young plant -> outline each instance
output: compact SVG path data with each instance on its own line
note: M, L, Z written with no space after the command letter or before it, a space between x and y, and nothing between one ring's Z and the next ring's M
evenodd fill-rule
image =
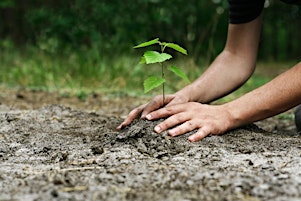
M139 48L146 47L157 44L161 47L160 48L161 52L155 51L148 51L144 52L143 56L141 57L140 64L151 64L158 63L161 67L161 77L155 76L151 76L146 79L143 84L144 86L144 92L146 93L157 87L161 86L162 84L163 105L165 105L165 89L164 84L166 81L164 71L165 65L164 67L164 62L172 58L173 57L169 54L164 52L166 48L170 48L185 55L187 55L187 50L174 43L160 42L158 37L155 39L142 43L134 47L135 48ZM190 82L188 78L183 71L181 71L178 67L174 66L168 66L167 69L188 82Z

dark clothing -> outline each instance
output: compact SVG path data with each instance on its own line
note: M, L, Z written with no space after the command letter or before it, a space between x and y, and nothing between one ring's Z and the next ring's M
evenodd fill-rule
M280 0L282 1L289 4L301 5L301 1L299 0Z
M230 14L229 12L230 23L233 24L237 24L249 22L253 20L257 17L259 16L263 9L264 5L264 0L228 0L229 2L229 8Z
M229 4L229 20L231 24L235 24L246 23L251 21L258 17L261 13L264 7L264 0L228 0ZM296 4L301 5L301 0L280 0L286 3L292 4Z

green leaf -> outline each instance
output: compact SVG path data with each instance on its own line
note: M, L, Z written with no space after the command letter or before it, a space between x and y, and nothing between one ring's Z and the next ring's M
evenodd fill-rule
M159 38L155 38L157 39L153 39L153 40L142 43L134 47L134 48L138 48L150 46L159 42Z
M143 86L144 84L144 92L146 93L157 87L158 87L163 84L166 80L163 78L152 76L151 76L145 80Z
M146 64L146 60L144 56L142 56L140 61L139 64Z
M166 53L160 53L156 51L146 51L143 56L145 58L146 64L159 63L160 63L172 58L172 56Z
M172 43L161 42L163 43L161 44L167 47L171 48L183 54L187 55L187 50L186 50L180 46L176 44Z
M180 77L184 80L190 83L190 81L186 74L181 70L177 67L175 66L169 66L168 69L169 70L176 74L176 75Z

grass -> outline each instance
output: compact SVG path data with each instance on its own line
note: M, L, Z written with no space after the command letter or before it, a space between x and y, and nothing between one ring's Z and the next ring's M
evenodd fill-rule
M130 78L132 74L130 68L136 69L135 68L138 62L127 57L113 58L103 56L95 50L82 50L74 52L53 53L49 53L40 50L27 48L27 49L17 51L13 50L2 50L0 58L0 82L10 87L40 88L46 90L77 89L87 89L108 90L112 91L121 89L128 85L126 78ZM135 77L132 81L137 81Z
M138 64L140 59L138 55L130 54L120 54L116 56L101 53L96 49L85 49L74 51L66 51L59 53L52 53L34 48L27 48L19 50L14 48L10 49L0 49L0 84L10 87L32 88L46 90L55 91L65 90L78 91L82 93L81 91L105 91L119 93L124 93L136 95L143 95L143 80L150 75L160 72L157 66L150 65L146 67ZM169 85L168 92L172 92L178 88L184 86L185 83L177 81L180 80L172 75L171 80L173 80ZM196 65L189 65L188 71L195 72ZM180 65L183 63L190 64L186 61L182 61ZM154 93L159 93L155 89Z
M139 96L143 96L143 80L150 75L158 74L157 66L150 65L146 67L138 64L140 57L133 52L126 54L115 56L104 54L95 49L84 49L73 51L64 51L60 53L52 53L36 48L27 48L19 50L15 48L1 48L0 53L0 84L9 87L33 88L51 91L73 91L79 96L83 98L91 91L96 91L115 93L120 95L125 94ZM242 87L234 93L231 94L221 100L222 102L231 100L263 84L272 78L270 76L259 72L253 75L251 79ZM191 81L195 79L206 69L200 67L194 63L192 59L188 56L184 60L176 61L176 65L186 72ZM171 93L181 88L187 84L182 80L166 71L170 83L167 83L166 92ZM148 97L162 92L160 88L153 91ZM268 64L261 64L261 66L275 66L269 62Z

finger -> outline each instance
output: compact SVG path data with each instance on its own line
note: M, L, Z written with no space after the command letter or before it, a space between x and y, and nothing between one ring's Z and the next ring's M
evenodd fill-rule
M202 127L194 134L190 136L189 136L188 140L192 142L196 142L203 139L204 138L210 134L211 134L211 132L209 128L204 126L205 127Z
M142 118L146 118L146 114L147 115L152 112L164 106L163 100L163 96L157 96L155 97L147 104L142 112L141 117ZM165 104L169 102L173 99L173 96L166 96L164 102L165 100Z
M176 97L173 95L165 99L169 100L164 102L166 102L166 103L165 107L177 104L186 103L188 102L188 100L184 100L183 98Z
M191 131L195 129L196 127L193 123L192 121L186 121L186 122L168 131L169 135L174 137L177 136L184 134Z
M120 130L122 129L128 125L142 112L144 107L145 107L146 104L145 104L143 105L142 105L132 110L124 121L115 129Z
M152 112L146 115L146 119L151 120L153 120L167 117L181 112L185 109L183 104L177 104L179 105L174 105L162 108Z
M156 126L155 126L154 130L158 133L160 133L164 131L177 125L187 121L190 118L184 113L179 113L174 115L173 115L168 118Z

